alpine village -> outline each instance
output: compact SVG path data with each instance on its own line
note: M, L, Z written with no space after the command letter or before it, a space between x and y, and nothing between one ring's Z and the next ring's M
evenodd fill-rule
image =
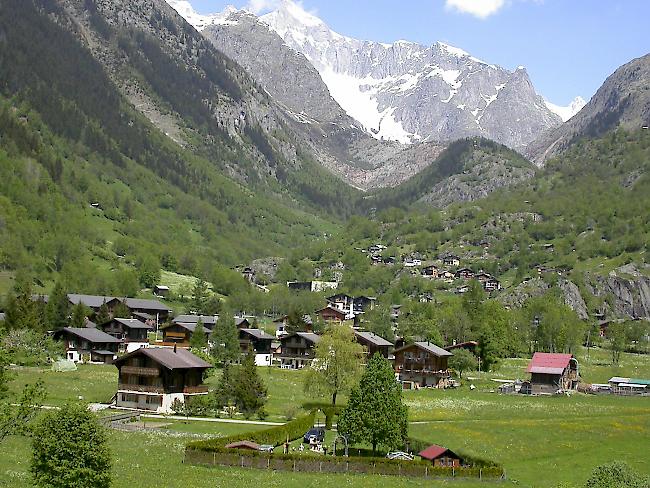
M309 487L408 487L649 488L650 482L650 57L647 40L650 5L642 0L599 2L452 0L391 2L298 0L240 1L234 7L218 0L1 0L0 9L0 487L78 488ZM583 92L567 107L550 103L541 93L558 100ZM472 54L437 39L446 39L477 52ZM381 42L400 35L412 41Z

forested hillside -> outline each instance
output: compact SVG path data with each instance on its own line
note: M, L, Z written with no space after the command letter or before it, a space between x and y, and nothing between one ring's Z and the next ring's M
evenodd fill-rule
M83 290L109 291L113 283L93 286L94 280L101 278L94 271L149 261L163 264L167 269L193 274L219 263L232 264L267 253L282 254L284 247L320 237L333 226L321 218L305 213L295 199L260 194L225 177L213 162L178 146L146 120L120 94L101 66L74 36L28 2L6 2L0 12L0 87L2 94L0 118L3 222L1 246L2 266L5 271L26 271L46 279L53 273L65 272L83 282ZM48 3L40 7L60 14L59 8Z

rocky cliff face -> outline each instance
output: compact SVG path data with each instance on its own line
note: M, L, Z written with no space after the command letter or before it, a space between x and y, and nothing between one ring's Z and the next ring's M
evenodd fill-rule
M592 276L588 283L589 292L595 296L603 299L603 310L608 317L633 318L643 318L650 319L650 277L643 274L634 266L628 265L611 272L608 276Z
M386 44L349 38L334 32L319 19L305 12L295 3L285 0L277 10L261 17L262 21L277 33L289 47L303 54L319 72L334 98L348 114L357 120L375 137L409 143L421 141L447 141L477 135L486 137L514 148L524 147L543 131L561 124L561 118L549 110L542 98L536 94L525 69L521 67L512 72L480 60L459 49L440 42L428 47L405 41Z
M582 110L564 124L542 135L525 150L525 154L538 165L543 165L547 160L560 154L574 142L585 137L598 137L610 130L620 126L630 130L636 130L650 125L650 53L623 65L610 76Z
M282 39L275 39L255 21L252 14L228 9L219 16L199 16L182 0L168 0L185 18L199 29L221 49L249 70L275 96L298 113L304 112L320 120L338 118L339 113L314 76L294 55L288 54L280 47L280 43L303 56L316 71L336 103L374 138L410 143L425 141L443 142L471 136L481 135L514 148L522 148L546 129L559 125L562 121L536 93L524 68L511 71L483 62L456 48L440 42L428 47L405 41L388 44L353 39L334 32L324 23L290 0L284 0L278 9L258 19Z

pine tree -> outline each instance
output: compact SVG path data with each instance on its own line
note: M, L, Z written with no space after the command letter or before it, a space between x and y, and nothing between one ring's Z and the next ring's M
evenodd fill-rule
M189 344L191 349L195 351L202 351L206 348L208 344L207 337L203 323L200 319L196 325L195 329L191 335Z
M46 309L46 313L48 328L53 329L64 327L68 324L70 312L70 304L64 285L58 280L49 298Z
M233 396L235 382L233 377L237 367L233 366L226 362L223 367L222 374L218 387L214 392L214 402L217 407L226 407L229 403L234 402L234 394Z
M14 329L29 329L41 331L45 330L45 302L41 299L33 300L31 284L25 279L18 279L14 289L14 293L11 293L7 299L6 314L5 320L7 328Z
M245 355L241 365L237 367L238 372L234 386L234 392L235 402L239 410L247 417L259 411L265 405L267 398L267 390L258 374L255 362L255 353L251 351Z
M213 330L213 344L212 353L216 361L223 364L237 360L240 356L239 332L236 326L233 313L229 307L224 307L220 316Z
M75 327L80 328L85 326L86 320L91 314L92 311L85 305L81 301L72 307L70 323L71 327Z
M113 317L118 318L130 318L131 316L131 311L128 307L124 302L124 299L123 299L119 301L119 302L116 306L113 311Z
M357 387L353 389L346 407L341 414L338 421L338 432L348 436L349 443L359 443L366 442L371 444L375 453L378 445L382 445L389 449L395 449L403 444L407 436L408 423L407 416L407 408L402 402L402 394L400 385L395 379L394 371L389 362L377 352L369 361Z
M110 321L111 319L110 313L107 305L105 300L104 300L98 311L96 315L95 320L98 325L102 325Z
M191 304L191 307L194 312L199 315L207 313L208 291L208 283L201 278L197 278L193 290L193 296Z

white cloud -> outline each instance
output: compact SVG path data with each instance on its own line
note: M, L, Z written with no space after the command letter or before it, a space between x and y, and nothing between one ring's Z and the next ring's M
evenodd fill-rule
M445 0L445 6L447 9L469 14L479 18L484 19L495 13L505 6L507 0Z

